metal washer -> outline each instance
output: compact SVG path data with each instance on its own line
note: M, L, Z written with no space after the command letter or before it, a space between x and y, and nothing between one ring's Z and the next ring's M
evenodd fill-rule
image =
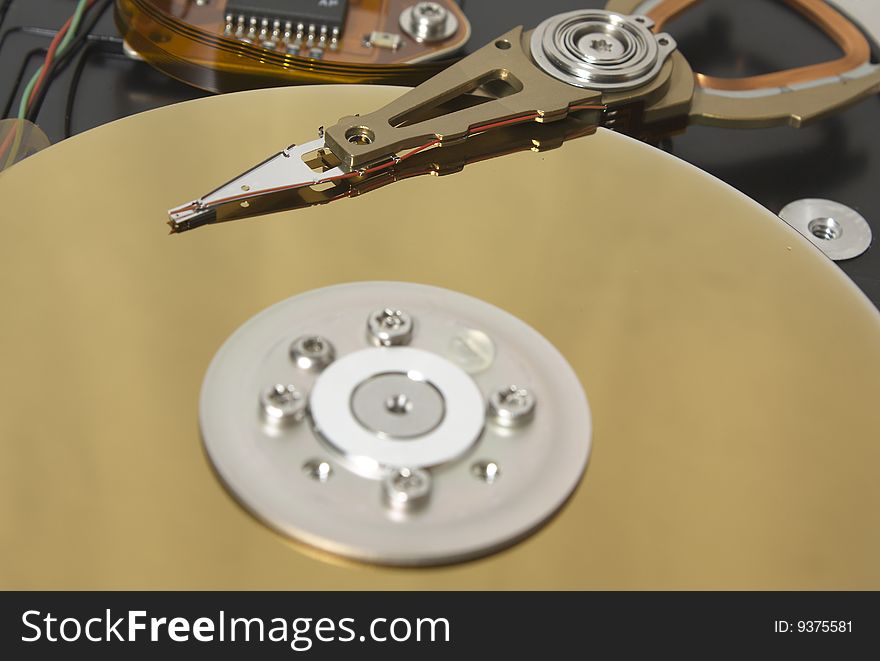
M406 283L370 282L335 286L305 293L268 308L245 323L221 347L207 370L200 399L200 426L207 455L228 491L253 515L282 534L328 552L367 562L405 566L448 564L485 555L512 545L537 530L563 506L584 475L590 451L591 417L585 394L571 366L542 335L515 317L478 299L440 288ZM293 338L316 333L334 343L338 363L365 349L392 354L404 348L371 349L362 327L370 312L389 305L408 312L418 323L410 348L439 357L468 373L485 406L488 394L507 384L527 385L538 401L534 417L527 425L511 429L487 421L480 436L459 455L428 468L430 494L416 498L418 507L391 506L385 482L353 472L341 453L317 434L308 420L281 428L267 426L256 405L260 391L273 383L293 384L301 392L312 393L322 375L298 367L287 351ZM471 371L474 361L462 353L463 339L476 335L490 338L494 348L489 363L482 351L479 371ZM418 476L423 468L399 472ZM396 441L411 445L419 440Z
M829 258L836 261L846 260L859 256L870 247L872 240L872 232L869 224L859 213L847 206L831 200L816 198L806 198L789 203L779 213L780 218L796 230L823 252Z

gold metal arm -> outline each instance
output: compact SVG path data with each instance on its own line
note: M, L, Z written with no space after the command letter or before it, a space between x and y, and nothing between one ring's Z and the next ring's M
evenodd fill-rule
M571 106L598 104L602 95L598 91L574 87L553 78L536 67L529 57L527 45L530 33L518 27L380 109L366 115L345 117L325 132L326 145L341 161L343 171L357 169L386 159L402 150L414 148L433 140L448 144L463 139L477 127L536 113L538 122L554 121L566 117Z

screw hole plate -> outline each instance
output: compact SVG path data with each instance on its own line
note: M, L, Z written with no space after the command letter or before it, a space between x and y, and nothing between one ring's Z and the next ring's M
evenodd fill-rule
M815 198L806 198L789 203L779 213L780 218L802 235L828 257L836 261L851 259L862 254L870 247L872 240L872 232L869 224L861 215L852 208L831 200Z

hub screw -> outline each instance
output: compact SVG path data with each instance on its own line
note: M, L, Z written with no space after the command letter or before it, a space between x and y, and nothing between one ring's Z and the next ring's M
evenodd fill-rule
M441 5L435 2L419 2L413 9L413 15L416 20L420 22L431 23L444 22L448 11Z
M480 480L488 484L494 483L501 475L500 467L494 461L483 460L472 464L471 471L474 476Z
M304 394L293 385L275 384L263 392L260 397L260 402L264 417L270 424L285 424L301 421L305 415L307 404L307 400Z
M315 335L306 335L298 338L290 345L289 353L291 358L299 368L305 371L321 371L335 359L335 348L329 340L321 336Z
M496 424L506 427L517 427L525 424L533 420L536 403L536 399L531 391L526 388L516 385L509 385L492 392L489 398L489 415Z
M419 2L412 8L410 28L417 41L436 41L443 38L446 27L448 15L446 8L435 2Z
M304 463L302 468L304 473L316 481L323 483L328 481L332 476L334 472L332 466L326 461L313 459Z
M411 340L414 326L412 317L404 311L391 308L385 308L374 312L369 316L367 324L369 335L373 343L379 346L395 346L408 344Z
M383 490L387 505L396 510L411 510L422 506L427 502L431 488L431 477L427 471L421 469L399 468L389 472L383 480Z

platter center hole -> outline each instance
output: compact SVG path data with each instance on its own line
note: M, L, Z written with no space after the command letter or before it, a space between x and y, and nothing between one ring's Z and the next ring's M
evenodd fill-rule
M396 394L386 399L385 406L389 413L396 415L404 415L410 412L414 405L407 395L403 394Z

